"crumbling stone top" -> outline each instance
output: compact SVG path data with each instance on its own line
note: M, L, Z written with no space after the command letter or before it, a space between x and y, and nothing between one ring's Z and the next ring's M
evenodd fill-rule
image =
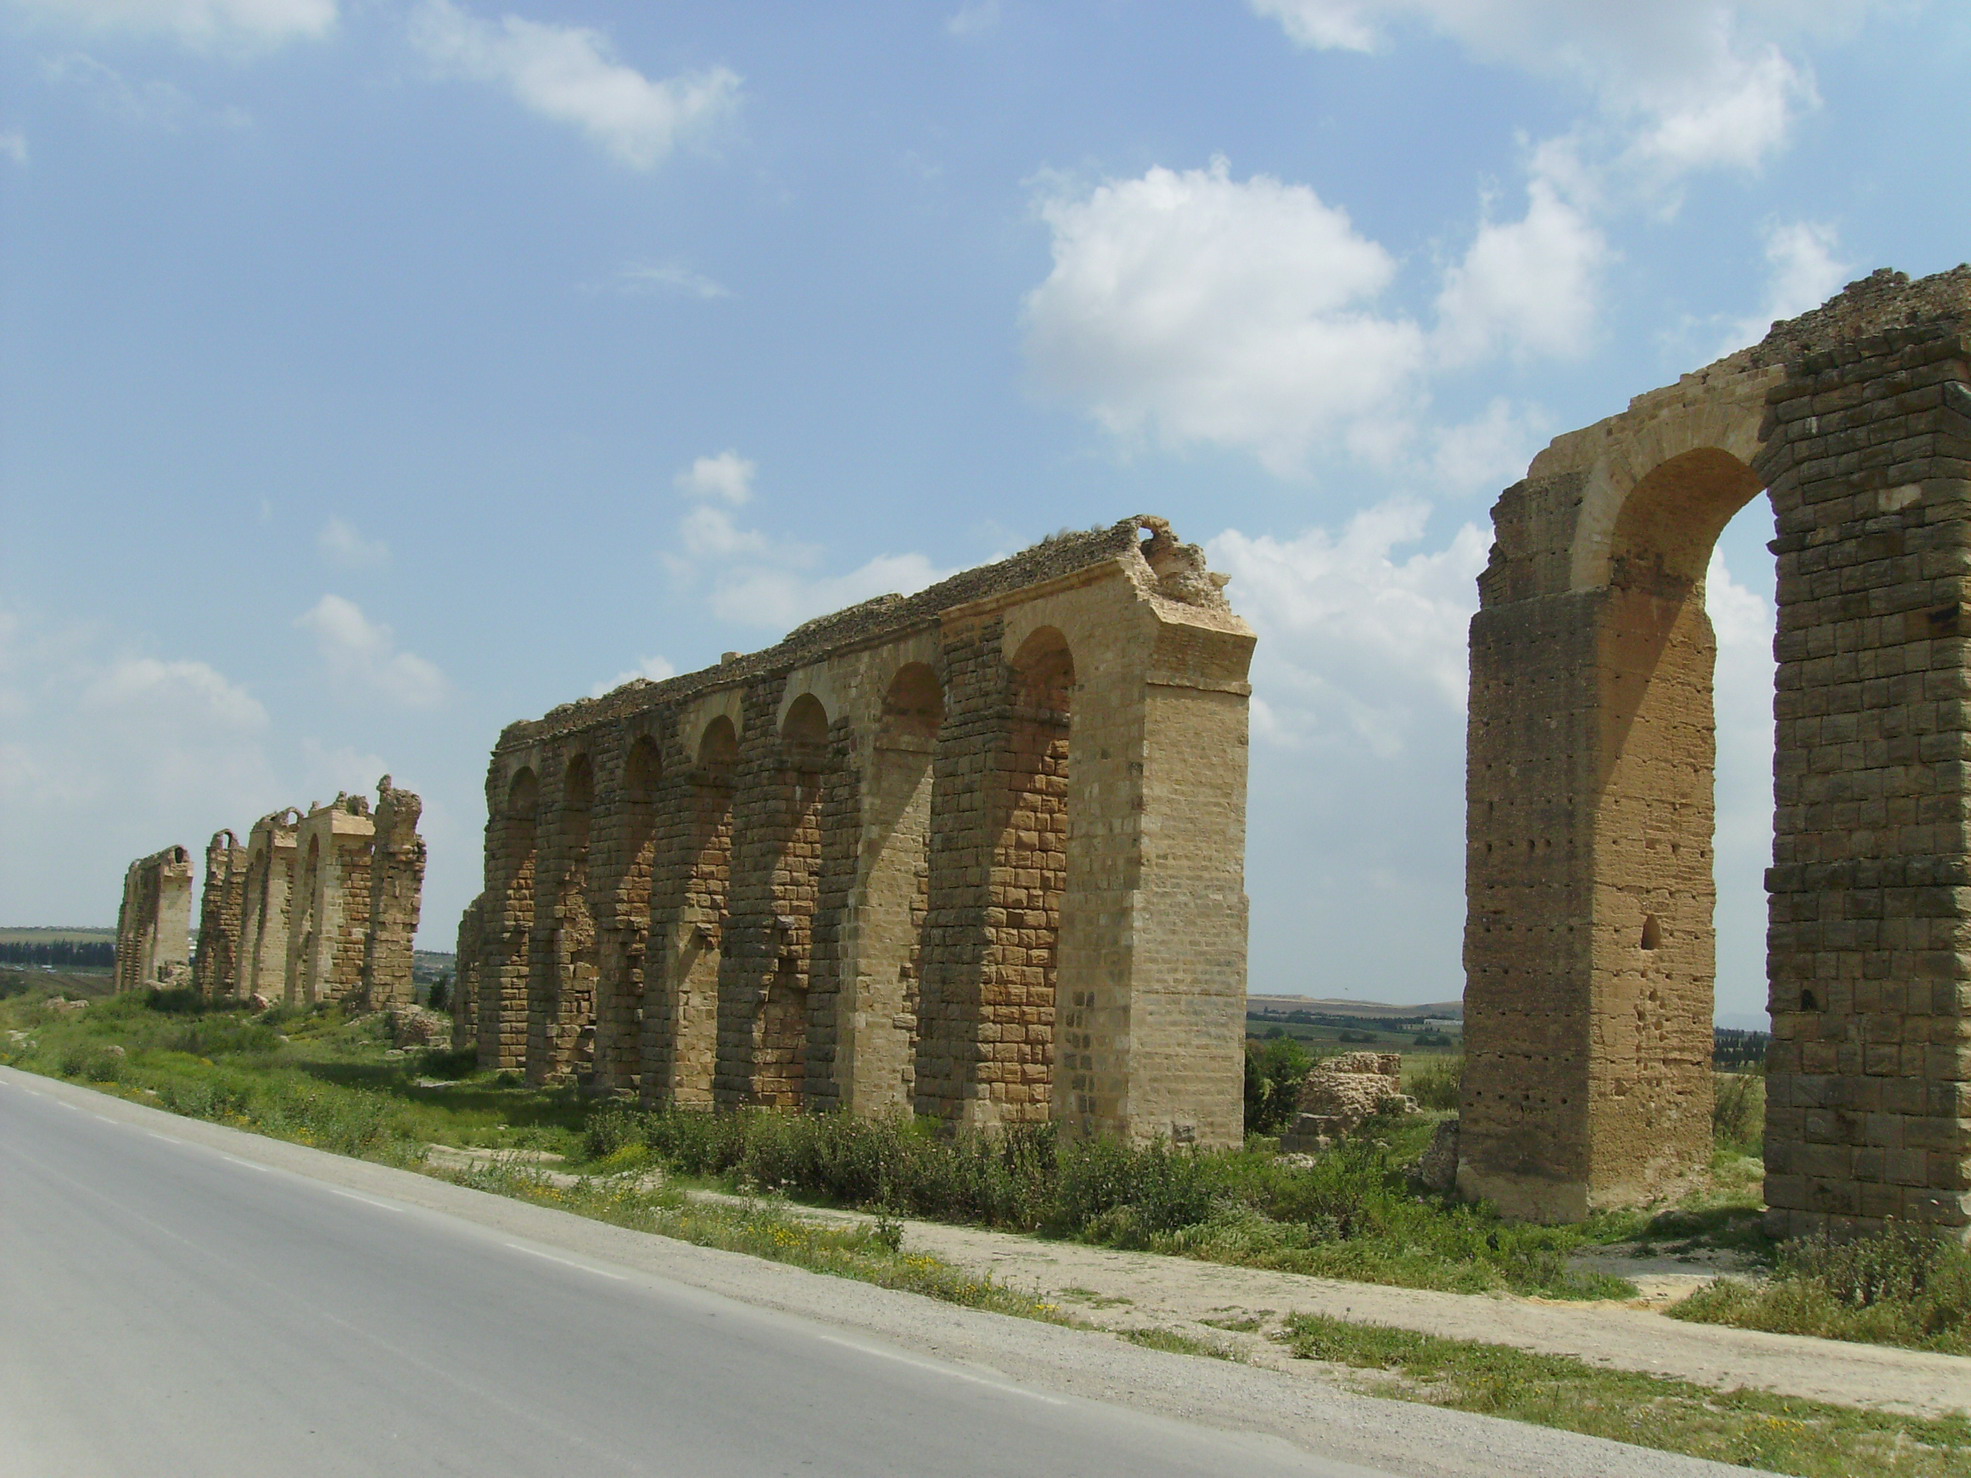
M1971 319L1971 263L1916 280L1901 271L1883 268L1853 282L1825 304L1789 320L1774 322L1764 340L1724 361L1740 360L1747 368L1796 363L1806 357L1833 352L1900 328L1959 323Z
M662 680L636 679L598 698L580 700L554 708L540 719L515 722L502 731L496 750L572 732L766 674L796 668L835 652L933 623L945 611L1019 591L1140 552L1150 565L1156 595L1229 617L1230 608L1221 591L1226 577L1210 573L1197 546L1180 543L1162 517L1140 515L1086 531L1063 531L1003 560L962 571L913 595L887 594L806 622L773 645L745 654L728 653L718 664Z

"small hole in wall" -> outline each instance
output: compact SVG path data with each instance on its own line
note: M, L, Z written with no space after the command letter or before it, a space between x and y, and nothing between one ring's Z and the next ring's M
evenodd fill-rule
M1820 1010L1816 995L1810 990L1804 990L1801 995L1801 1010L1809 1012Z
M1654 914L1645 916L1641 929L1640 948L1646 951L1655 951L1660 945L1660 926L1657 918Z

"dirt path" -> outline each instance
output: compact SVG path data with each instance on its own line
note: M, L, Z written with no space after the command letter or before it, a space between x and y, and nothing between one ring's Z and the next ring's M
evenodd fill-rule
M903 1221L905 1245L1054 1303L1088 1325L1119 1331L1164 1329L1235 1352L1252 1365L1288 1372L1332 1371L1291 1357L1271 1335L1294 1313L1309 1313L1581 1359L1601 1366L1667 1377L1721 1390L1748 1387L1809 1399L1930 1416L1971 1411L1971 1358L1674 1321L1646 1306L1548 1301L1505 1295L1470 1295L1346 1282L915 1220ZM431 1163L459 1169L520 1156L432 1147ZM876 1218L864 1213L777 1203L793 1216L842 1224L867 1224ZM548 1169L530 1155L522 1161L554 1182L572 1184L577 1177ZM693 1190L693 1197L739 1205L743 1198Z

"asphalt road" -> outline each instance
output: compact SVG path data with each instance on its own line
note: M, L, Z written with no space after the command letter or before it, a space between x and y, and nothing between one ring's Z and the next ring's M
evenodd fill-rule
M1227 1432L1033 1387L814 1322L538 1246L425 1208L312 1181L142 1126L8 1074L0 1082L0 1470L25 1476L442 1474L887 1475L1367 1475L1373 1470L1314 1459L1277 1438Z

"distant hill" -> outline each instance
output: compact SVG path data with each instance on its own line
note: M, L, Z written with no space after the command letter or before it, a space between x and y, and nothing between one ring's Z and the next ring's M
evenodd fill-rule
M1277 995L1248 995L1246 1008L1250 1014L1273 1014L1298 1011L1366 1019L1406 1019L1422 1017L1450 1020L1463 1020L1462 1000L1442 1001L1410 1005L1357 1000Z
M115 928L42 927L0 927L0 943L48 944L53 943L115 943L116 933Z

